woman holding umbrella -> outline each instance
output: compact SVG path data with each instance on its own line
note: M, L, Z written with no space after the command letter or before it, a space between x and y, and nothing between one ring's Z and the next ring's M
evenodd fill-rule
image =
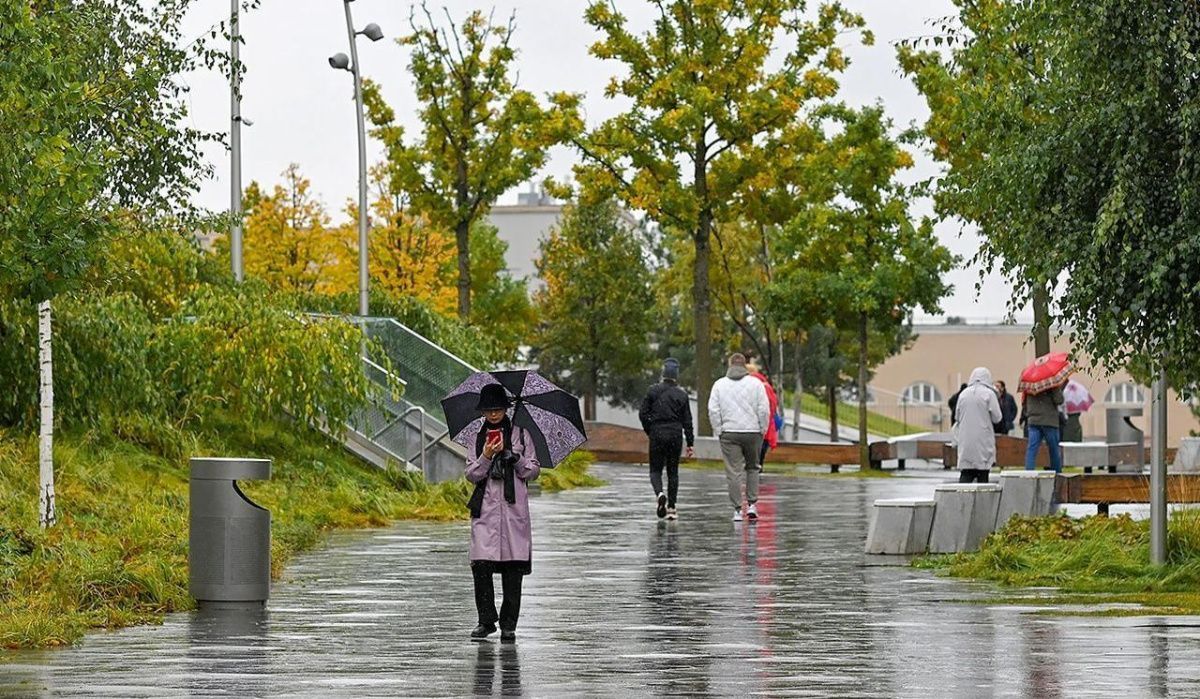
M1046 441L1052 469L1058 474L1062 469L1062 460L1060 446L1060 407L1064 401L1063 387L1074 370L1066 353L1055 353L1039 357L1023 371L1019 390L1023 395L1023 417L1028 427L1028 442L1025 466L1026 470L1034 470L1041 442Z
M479 623L470 634L472 639L480 640L494 633L498 620L503 641L515 641L515 631L519 617L523 576L531 572L532 543L527 484L539 476L540 466L528 430L512 424L508 411L512 404L503 386L494 383L481 388L476 409L485 418L466 466L466 478L476 486L469 504L471 511L470 560ZM496 610L493 575L501 574L503 601L499 614Z
M466 478L476 486L468 504L472 516L469 554L474 582L479 623L471 633L472 639L483 639L495 632L498 621L502 640L513 642L520 608L522 578L531 573L532 543L527 483L537 478L543 468L554 468L587 439L577 399L533 371L474 372L441 401L449 436L467 450ZM504 598L498 615L495 607L493 574L501 574Z

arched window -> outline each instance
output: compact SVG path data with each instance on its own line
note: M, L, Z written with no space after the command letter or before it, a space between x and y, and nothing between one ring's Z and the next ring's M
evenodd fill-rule
M1112 386L1107 392L1105 396L1105 403L1109 405L1125 405L1142 406L1145 402L1145 395L1142 389L1135 384L1130 382L1124 382Z
M939 405L942 401L942 397L940 392L937 387L930 383L921 381L911 384L904 389L902 396L902 402L913 405Z

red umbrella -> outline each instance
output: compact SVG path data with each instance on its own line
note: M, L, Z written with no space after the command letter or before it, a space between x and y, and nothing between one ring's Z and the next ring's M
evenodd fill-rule
M1036 395L1063 385L1067 382L1070 376L1075 370L1071 364L1067 353L1051 353L1037 358L1023 370L1018 388L1019 392L1031 395Z

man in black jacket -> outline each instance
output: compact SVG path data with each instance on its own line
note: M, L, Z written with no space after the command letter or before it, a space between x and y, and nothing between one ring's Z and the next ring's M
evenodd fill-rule
M678 468L683 445L682 435L686 435L687 457L694 457L694 434L689 396L678 386L679 362L672 357L664 361L661 381L650 388L642 403L639 413L640 422L649 439L650 480L656 495L656 513L659 518L677 519L676 500L678 489ZM668 478L668 491L663 493L662 474L665 466Z

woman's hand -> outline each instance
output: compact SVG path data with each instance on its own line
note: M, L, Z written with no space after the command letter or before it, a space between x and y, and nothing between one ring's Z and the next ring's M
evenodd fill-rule
M482 456L487 459L491 459L502 450L503 443L502 440L491 440L486 442L485 442L482 453Z

